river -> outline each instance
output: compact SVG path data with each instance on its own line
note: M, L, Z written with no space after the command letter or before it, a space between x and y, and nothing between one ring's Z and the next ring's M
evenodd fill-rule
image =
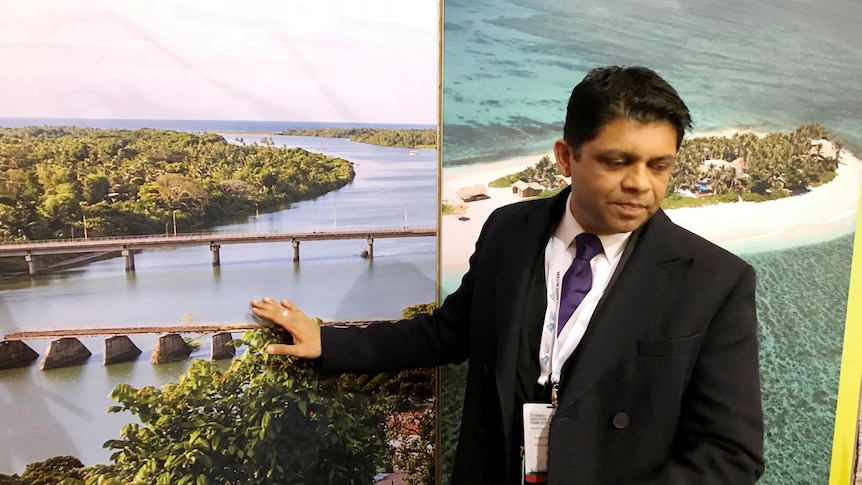
M303 242L300 263L293 263L291 243L266 243L221 246L221 267L213 268L208 246L143 253L135 257L136 273L127 274L120 257L33 278L0 281L0 334L23 330L102 326L176 324L182 322L250 322L249 300L267 295L290 298L308 314L328 320L394 319L405 306L434 301L436 290L436 243L433 237L420 238L375 240L373 260L359 257L366 244L364 240ZM102 367L103 339L81 340L94 354L85 365L41 372L37 362L26 368L0 371L0 474L21 473L26 464L58 455L75 455L87 465L109 462L110 452L101 447L106 440L119 438L121 426L136 419L128 414L107 414L110 392L118 383L159 386L179 376L191 361L155 366L148 361L156 336L131 338L144 352L135 362ZM298 147L355 162L356 180L342 189L281 211L247 216L233 223L211 228L218 232L263 232L371 228L428 227L436 226L436 150L419 150L413 156L408 149L365 145L343 139L273 136L276 146ZM202 338L203 344L191 357L209 358L209 338ZM261 140L261 135L224 135L230 142L241 136L246 144ZM49 340L26 342L43 356Z

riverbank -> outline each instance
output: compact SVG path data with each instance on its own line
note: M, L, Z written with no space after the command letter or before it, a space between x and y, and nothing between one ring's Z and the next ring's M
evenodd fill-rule
M852 153L843 149L835 179L804 194L777 200L762 202L739 202L670 210L666 213L677 224L721 246L736 252L750 253L808 244L833 239L854 231L859 201L859 191L862 184L862 160ZM454 216L443 216L441 226L441 266L444 271L465 269L482 225L493 210L504 205L523 200L509 189L487 188L488 199L468 203L464 221ZM455 194L460 188L488 183L500 177L514 173L533 165L543 156L552 153L542 153L534 155L514 158L492 163L454 167L443 171L442 201L455 200ZM835 151L830 142L823 142L823 155L831 156Z

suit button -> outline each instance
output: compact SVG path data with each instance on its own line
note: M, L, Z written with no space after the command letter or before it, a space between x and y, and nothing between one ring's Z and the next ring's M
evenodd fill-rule
M618 429L625 429L630 423L630 417L625 413L619 412L614 415L612 422L613 426Z

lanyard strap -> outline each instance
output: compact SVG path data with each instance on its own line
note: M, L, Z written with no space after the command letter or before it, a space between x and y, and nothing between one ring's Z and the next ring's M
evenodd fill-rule
M557 328L563 322L558 322L559 308L561 297L561 282L564 271L574 258L560 240L554 237L546 249L546 287L552 289L550 295L544 318L540 347L540 371L539 383L544 386L549 382L559 382L559 369L565 361L559 362L560 347L569 333L565 330L558 337Z

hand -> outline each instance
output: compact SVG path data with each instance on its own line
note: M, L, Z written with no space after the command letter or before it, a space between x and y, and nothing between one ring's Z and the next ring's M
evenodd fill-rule
M265 296L261 301L251 300L253 314L271 321L285 329L293 338L294 344L269 344L266 348L266 352L273 355L282 355L310 359L314 359L322 356L321 335L319 326L292 303L287 300L283 300L279 303L272 299Z

